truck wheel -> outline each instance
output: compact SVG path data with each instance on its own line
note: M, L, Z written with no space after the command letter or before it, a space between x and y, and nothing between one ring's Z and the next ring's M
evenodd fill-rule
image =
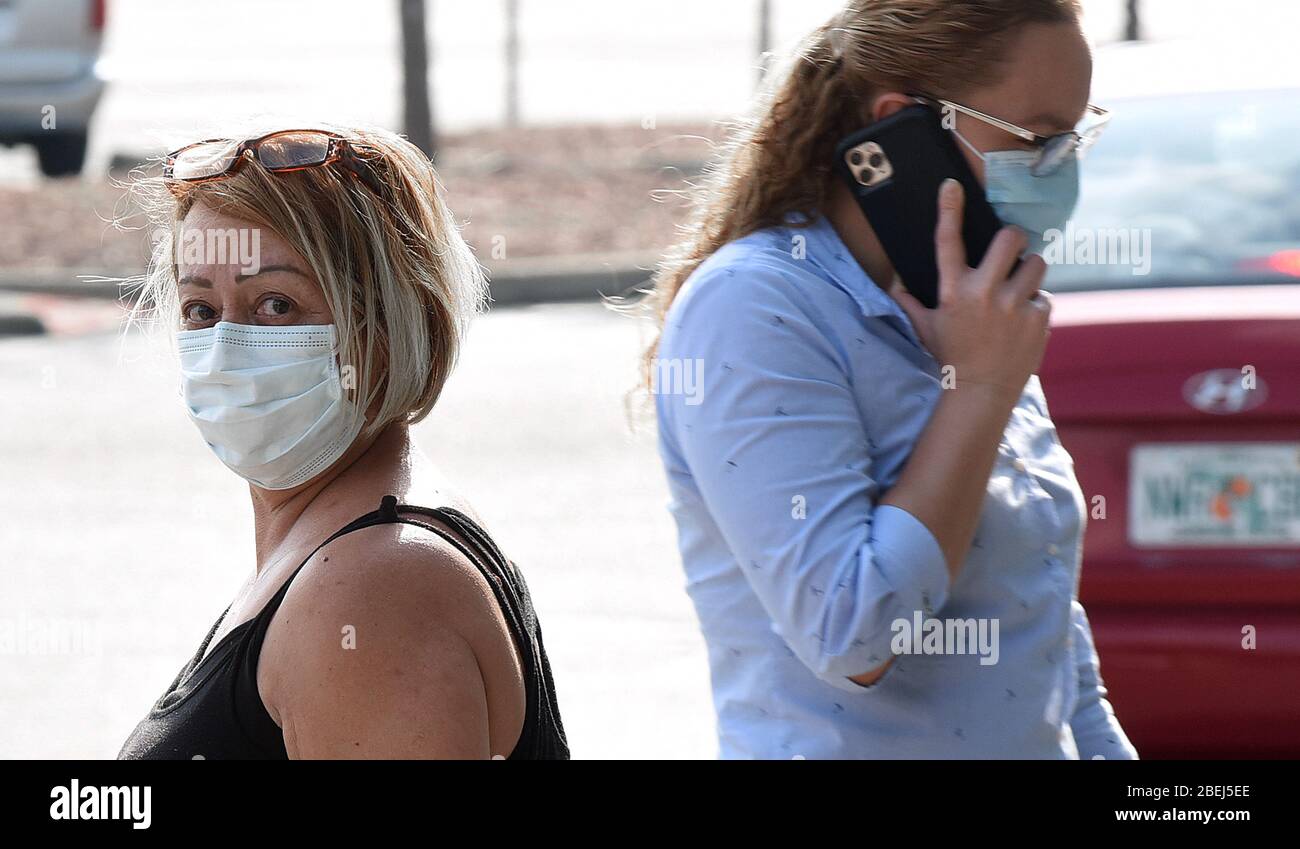
M36 148L41 172L48 177L74 176L80 173L83 167L87 151L88 135L86 130L67 132L53 132L38 136L33 140Z

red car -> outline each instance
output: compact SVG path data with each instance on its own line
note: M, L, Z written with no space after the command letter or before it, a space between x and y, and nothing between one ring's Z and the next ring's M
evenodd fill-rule
M1216 79L1215 90L1149 92L1103 103L1115 111L1113 122L1084 160L1079 212L1057 246L1045 287L1056 294L1052 338L1039 376L1063 445L1071 452L1089 510L1080 596L1088 612L1112 705L1142 757L1300 757L1300 140L1300 87L1286 88L1272 76L1255 74L1249 86L1231 87ZM1178 70L1198 61L1216 70L1232 63L1214 53L1158 45L1099 52L1098 69L1132 81L1152 67L1185 86L1199 75Z

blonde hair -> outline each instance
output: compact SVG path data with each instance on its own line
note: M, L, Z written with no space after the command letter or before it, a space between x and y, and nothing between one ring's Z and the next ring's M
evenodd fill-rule
M340 366L352 366L356 379L348 389L360 415L379 402L366 434L373 435L395 421L418 422L430 412L452 371L469 322L486 302L486 279L444 201L431 160L406 139L384 129L313 125L346 137L382 184L382 198L338 164L273 175L251 158L226 178L202 183L170 182L159 176L137 176L128 189L157 230L148 272L137 281L140 292L131 320L179 321L176 251L182 222L196 203L279 234L306 262L319 280L337 330ZM234 138L254 138L266 132L249 132Z
M1071 22L1080 16L1079 0L851 0L832 19L809 34L789 57L769 74L748 116L737 123L694 195L681 240L671 247L656 270L645 304L658 329L682 284L707 257L729 242L764 228L786 224L790 213L800 213L810 221L824 205L831 183L833 151L839 140L869 123L867 108L873 95L890 91L923 92L932 96L958 99L965 91L997 81L1009 40L1023 24ZM656 337L642 358L643 381L649 387L658 341Z

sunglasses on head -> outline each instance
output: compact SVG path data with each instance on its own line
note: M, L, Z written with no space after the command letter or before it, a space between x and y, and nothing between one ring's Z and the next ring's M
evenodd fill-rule
M342 166L378 195L382 196L382 184L370 166L349 141L340 135L325 130L295 129L278 131L248 140L215 139L196 142L169 153L164 160L164 177L169 180L196 183L220 179L235 173L250 156L269 172L283 173L336 164Z

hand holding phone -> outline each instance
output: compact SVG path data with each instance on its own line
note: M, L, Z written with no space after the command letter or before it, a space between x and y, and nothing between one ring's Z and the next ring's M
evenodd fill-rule
M969 265L963 238L964 190L956 179L941 183L936 206L936 226L933 239L938 278L937 308L928 308L906 290L891 293L903 308L921 340L941 366L952 366L957 388L977 388L1014 403L1040 365L1048 337L1051 306L1051 295L1039 290L1047 267L1042 257L1032 254L1018 262L1029 241L1024 232L1012 226L997 231L976 268Z
M930 309L938 304L938 268L934 246L934 233L938 222L935 201L940 186L947 179L955 179L964 187L965 207L960 230L966 256L977 266L1002 224L984 196L984 191L934 110L920 104L904 108L843 140L837 148L835 168L845 182L908 291Z

